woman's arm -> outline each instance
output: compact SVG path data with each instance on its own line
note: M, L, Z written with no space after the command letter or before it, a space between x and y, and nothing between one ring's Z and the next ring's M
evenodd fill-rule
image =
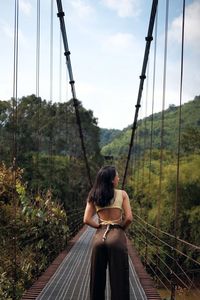
M87 204L86 206L83 220L84 224L86 224L94 228L99 228L99 224L98 223L94 221L93 216L95 215L96 211L94 204L92 202L88 202L87 200Z
M122 207L124 211L124 218L122 222L122 226L124 230L125 229L129 226L133 219L130 203L129 198L126 192L124 191L122 191L123 198L123 202Z

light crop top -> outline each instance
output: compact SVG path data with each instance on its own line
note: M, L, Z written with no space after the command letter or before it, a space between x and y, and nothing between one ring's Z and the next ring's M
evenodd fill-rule
M102 207L95 205L97 215L99 211L106 209L114 208L118 208L122 211L123 197L122 190L119 190L115 189L114 192L114 197L111 201L112 205L111 203L109 206L107 206ZM122 219L122 212L119 219L113 220L105 220L100 218L99 215L98 215L100 224L106 225L109 224L118 224ZM113 204L112 202L113 200Z

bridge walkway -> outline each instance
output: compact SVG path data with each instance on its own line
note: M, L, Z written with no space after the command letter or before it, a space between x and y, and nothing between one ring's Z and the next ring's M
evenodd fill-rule
M68 253L62 253L59 260L59 256L54 262L33 286L22 298L24 300L34 299L41 300L89 300L89 282L91 246L92 238L95 232L95 229L85 226L85 229L81 231L77 240ZM153 287L153 283L149 276L145 271L140 261L137 257L137 255L129 240L128 243L129 255L130 287L130 300L157 300L161 299L157 292ZM109 276L107 276L106 293L106 300L110 300Z

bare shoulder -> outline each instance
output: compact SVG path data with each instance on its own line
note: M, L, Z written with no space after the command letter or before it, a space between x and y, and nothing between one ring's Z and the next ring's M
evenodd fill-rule
M122 190L122 193L123 199L129 199L129 197L126 191L124 190Z
M91 208L95 209L95 206L93 202L91 201L87 201L87 206Z

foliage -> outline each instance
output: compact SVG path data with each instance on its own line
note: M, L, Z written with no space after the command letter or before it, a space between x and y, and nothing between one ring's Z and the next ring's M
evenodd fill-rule
M82 223L83 208L89 188L88 180L82 152L73 100L63 103L52 103L35 96L31 95L17 100L0 101L0 226L0 233L2 237L0 244L1 257L0 262L0 298L6 299L13 298L15 294L18 300L22 294L65 246L68 238L76 233ZM99 138L100 130L91 110L87 110L82 106L81 102L77 100L80 116L83 136L92 178L102 162L99 145Z
M0 299L11 299L15 293L16 299L20 299L24 290L30 286L34 279L38 277L41 273L66 245L68 233L67 218L66 214L61 206L52 199L51 190L44 195L39 194L35 195L30 195L27 191L26 187L22 181L22 170L18 169L15 171L10 168L7 169L3 163L0 167L0 233L1 237L0 244L0 283Z
M18 100L18 122L14 125L12 101L0 101L0 160L6 162L0 166L0 233L2 237L0 244L0 250L2 254L0 261L0 298L7 299L14 293L12 278L17 282L16 291L18 299L22 293L65 245L67 236L76 223L80 223L82 212L89 187L80 142L73 103L72 99L66 103L51 103L31 95ZM200 234L199 230L200 216L199 200L200 196L200 158L199 154L200 118L200 95L192 101L182 105L179 193L177 208L175 205L176 197L178 117L179 108L171 104L165 112L162 159L162 177L160 176L161 170L161 113L157 113L138 122L137 137L134 143L134 156L131 163L134 167L133 172L129 168L126 185L126 189L132 200L133 211L151 224L173 235L175 226L175 209L177 209L177 233L178 237L196 245L200 245ZM131 131L130 125L122 131L99 129L92 112L84 109L78 100L80 115L88 158L93 179L95 172L103 162L99 145L103 145L102 155L114 156L112 163L115 163L122 181L127 152L129 146ZM150 234L150 228L144 224L140 229L139 223L134 222L130 230L135 243L144 258L148 255L148 266L155 268L156 254L157 248L164 262L171 266L173 262L169 257L172 251ZM178 262L187 270L196 270L196 265L184 257L178 256ZM178 243L179 249L194 259L199 259L199 253ZM18 169L8 167L16 153ZM175 244L174 239L162 236L165 242ZM162 270L165 274L170 275L166 266L162 265ZM153 123L153 130L152 135L153 143L150 151L151 135L150 131ZM145 249L144 238L149 241L149 248ZM17 148L14 148L13 140L15 134ZM15 262L15 253L18 254ZM66 214L68 221L66 225Z
M118 137L121 132L121 130L114 129L110 129L102 128L100 130L100 148L101 148L106 145L113 141L116 137Z
M189 147L191 152L195 151L199 151L199 138L198 140L200 129L200 96L196 96L193 100L182 105L181 110L182 114L181 121L181 131L183 135L183 145L182 149ZM138 125L137 133L138 137L134 144L134 152L136 153L143 152L148 149L149 149L150 145L151 128L153 123L153 130L152 134L153 140L153 145L152 145L154 149L160 149L160 137L161 131L162 113L160 112L143 119L144 120L139 120ZM178 121L179 107L173 106L175 105L170 105L169 108L164 111L164 135L163 139L164 143L164 148L169 151L176 152L177 147L178 131ZM128 126L117 136L113 139L110 143L103 146L101 151L103 155L111 155L117 158L122 155L126 155L129 146L131 134L131 126ZM192 134L194 138L190 145L186 144L187 139L187 135L191 135ZM146 138L146 142L145 145L140 142Z
M181 121L180 167L179 172L179 181L177 190L177 166L178 124L179 108L171 104L168 109L164 111L164 127L162 153L161 152L161 123L162 113L158 113L139 121L132 155L133 159L130 163L134 167L129 169L125 188L130 196L133 212L140 217L136 217L129 231L131 237L140 253L146 267L154 277L152 270L156 270L157 262L162 273L159 273L159 277L165 280L162 274L166 275L169 279L171 276L170 268L174 265L173 257L174 253L173 246L178 247L179 251L184 253L193 259L199 261L200 259L199 251L183 243L173 240L174 233L181 239L195 245L200 245L200 233L199 229L200 217L199 211L200 197L200 143L200 96L196 96L194 100L184 104L181 109L182 114ZM102 147L102 154L105 155L113 156L122 179L128 149L130 141L131 130L130 126L124 130L108 144ZM177 263L182 266L177 268L183 279L183 270L198 280L198 264L197 264L179 253L177 256ZM164 231L169 233L172 237L159 232L160 239L166 244L161 243L155 236L158 235L157 227ZM155 227L154 229L138 218L141 218ZM151 125L153 129L152 134L152 146L151 143ZM162 259L162 263L158 258L158 255ZM149 246L144 246L147 241ZM181 281L176 283L181 286ZM167 247L168 243L172 247Z
M158 266L163 274L159 273L159 278L166 279L161 275L164 274L171 279L171 273L170 269L174 265L173 256L175 253L173 246L193 259L199 261L200 257L198 250L178 241L173 238L174 234L179 238L197 246L200 245L200 233L198 224L200 223L199 205L200 203L200 142L200 96L196 96L194 100L184 104L181 108L181 132L179 182L177 188L177 158L178 136L178 120L180 108L174 105L170 105L168 109L164 111L164 128L161 152L161 131L162 113L157 113L144 119L139 121L134 142L134 147L130 164L133 168L129 167L126 185L126 189L131 199L133 212L137 215L129 231L130 235L139 251L146 267L154 277L153 268L154 272ZM130 141L131 130L130 126L125 129L107 145L103 146L102 151L103 155L113 156L122 178L123 171L126 161L126 157ZM176 253L177 257L177 263L183 268L177 267L177 268L183 279L183 270L198 280L198 264L182 255ZM169 233L171 237L160 232L160 234L156 228ZM155 236L159 234L160 239L164 240L164 244L159 241ZM151 143L151 128L153 128L152 135L152 146ZM147 225L149 222L154 228ZM147 241L149 246L144 246ZM176 283L181 286L181 281ZM167 247L168 243L172 247Z
M169 155L163 155L167 160L163 159L162 177L160 177L160 162L156 160L151 160L152 167L150 171L147 156L143 167L141 165L128 184L132 186L132 195L133 200L132 204L134 212L153 226L178 237L183 240L195 245L200 245L200 229L199 231L200 216L199 211L200 207L199 203L200 195L200 156L197 154L187 154L187 156L182 156L180 162L180 171L178 187L179 193L177 197L177 188L176 184L177 172L177 166L173 154L170 161ZM162 272L170 277L170 273L165 264L171 267L174 261L168 256L172 255L172 248L175 242L173 238L160 233L159 236L166 244L162 243L153 236L159 233L151 227L146 229L146 225L136 218L136 223L134 222L130 230L132 237L134 237L134 242L140 251L145 263L145 241L149 241L148 258L149 264L154 270L157 259L157 250L159 255L165 263L160 263L159 267L161 268ZM175 245L179 250L197 261L200 260L199 252L183 243L177 241ZM177 260L185 271L193 270L195 276L197 277L197 272L195 275L195 270L198 270L198 265L178 253ZM175 233L175 219L177 223ZM176 206L177 216L175 214L175 208ZM168 243L172 247L167 247ZM183 272L179 268L179 272Z
M74 202L74 197L80 199L85 198L89 188L88 180L85 165L83 158L78 128L75 115L74 105L72 100L65 103L52 103L37 97L35 95L31 95L18 100L17 113L17 124L13 124L13 116L12 101L0 101L0 128L1 132L0 137L0 161L4 161L7 166L12 164L11 158L15 149L13 143L13 135L15 135L17 147L16 152L18 166L24 170L23 178L27 183L28 190L35 192L39 189L42 193L50 187L54 197L59 198L66 208L68 204ZM78 104L83 134L87 156L91 170L92 179L96 171L102 163L102 157L100 153L99 142L99 138L100 130L97 125L97 121L94 117L92 111L84 108L79 100ZM74 196L74 190L79 189L78 196ZM72 169L74 176L71 176ZM83 174L81 179L79 174Z

